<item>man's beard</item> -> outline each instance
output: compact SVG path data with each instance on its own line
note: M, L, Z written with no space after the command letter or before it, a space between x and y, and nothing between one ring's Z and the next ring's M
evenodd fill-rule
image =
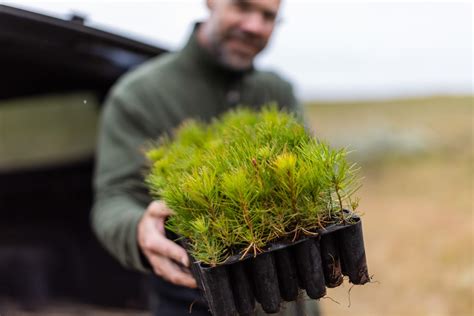
M241 71L247 70L252 67L253 61L256 55L264 49L267 43L266 40L252 34L236 29L232 29L221 36L214 34L211 38L211 42L220 63L229 68L234 70ZM250 56L249 55L239 54L238 52L232 51L226 46L226 42L232 39L236 39L254 48L255 48L255 53Z

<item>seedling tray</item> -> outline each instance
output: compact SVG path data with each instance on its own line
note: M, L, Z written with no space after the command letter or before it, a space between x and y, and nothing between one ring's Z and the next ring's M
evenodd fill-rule
M245 256L235 255L219 266L212 267L193 260L191 268L193 274L204 297L208 303L211 313L216 316L253 315L255 307L255 302L259 302L266 313L277 313L283 301L293 301L297 299L300 290L305 290L308 296L313 299L318 299L326 295L326 287L336 287L343 283L343 275L348 276L350 282L354 284L366 284L369 280L362 231L362 223L359 217L353 215L344 224L332 225L318 231L316 236L305 237L293 242L279 242L271 244L261 253L256 256L249 254Z

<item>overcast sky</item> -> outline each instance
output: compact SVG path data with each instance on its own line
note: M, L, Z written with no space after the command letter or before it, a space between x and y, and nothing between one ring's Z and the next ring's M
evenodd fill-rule
M282 22L277 28L270 46L258 59L257 63L260 67L275 70L294 83L298 95L303 99L367 99L439 94L473 94L473 4L469 1L460 2L444 1L427 2L415 1L342 2L334 0L330 2L286 0L281 11ZM74 0L62 1L19 0L0 2L61 17L67 17L72 11L86 16L88 25L128 36L170 49L177 49L185 43L194 21L206 18L207 14L204 0L169 0L113 1L109 0L81 1Z

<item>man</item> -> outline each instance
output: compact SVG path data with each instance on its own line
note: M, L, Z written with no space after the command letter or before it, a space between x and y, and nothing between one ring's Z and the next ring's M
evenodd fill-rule
M121 79L110 92L104 110L99 143L95 181L96 198L92 215L93 228L102 243L124 266L146 272L154 272L153 285L155 292L152 302L155 315L173 316L188 315L188 309L193 303L193 315L209 315L204 302L200 301L196 286L196 282L189 272L189 261L185 251L165 236L164 221L172 212L163 201L151 201L144 184L143 177L145 163L142 148L145 143L176 127L184 119L193 117L207 120L239 104L256 107L275 100L280 106L295 109L296 102L290 85L273 73L256 71L253 66L254 59L266 46L274 29L280 4L279 0L240 1L236 0L207 0L210 17L203 24L198 24L185 47L180 51L152 60ZM297 313L287 308L287 315L293 315Z

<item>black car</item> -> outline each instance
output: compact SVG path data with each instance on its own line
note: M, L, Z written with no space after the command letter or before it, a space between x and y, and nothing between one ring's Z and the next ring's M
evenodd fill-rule
M120 75L150 58L162 54L166 50L86 26L82 17L72 16L70 20L63 20L7 6L0 5L0 301L8 298L28 307L36 307L58 299L64 299L116 307L144 307L146 303L146 285L139 274L125 270L101 247L91 231L89 217L92 201L91 181L94 164L94 150L100 106L108 90Z

